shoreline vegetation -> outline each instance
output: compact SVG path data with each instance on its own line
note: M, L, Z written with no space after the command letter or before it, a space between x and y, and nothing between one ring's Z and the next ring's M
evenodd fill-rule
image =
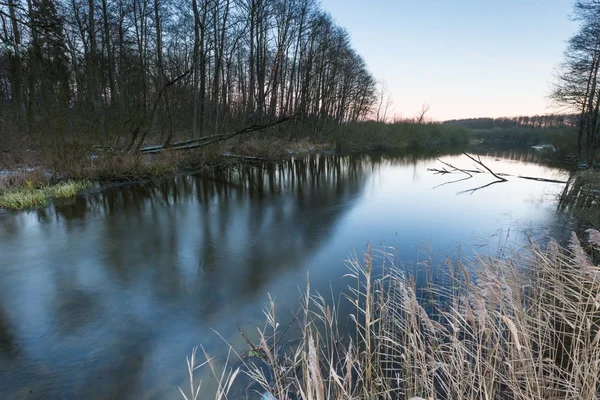
M191 0L180 7L169 7L167 2L134 0L90 2L51 0L30 3L13 0L0 4L0 124L0 192L23 186L19 182L30 181L36 189L68 180L112 181L141 179L165 175L182 168L208 168L240 161L245 157L263 157L271 160L316 149L341 150L377 150L420 146L425 148L480 141L518 145L552 144L563 150L564 144L577 141L578 114L431 122L426 103L415 118L394 117L393 99L384 82L373 75L364 59L353 47L349 34L316 0L258 1ZM165 150L180 142L194 142L201 147L180 151ZM160 152L154 156L137 154L149 145Z
M450 261L436 270L429 266L428 280L417 287L416 278L393 264L394 256L383 250L379 253L369 248L361 261L355 256L348 261L348 288L342 301L349 301L352 311L347 315L340 315L343 308L311 290L309 283L298 302L299 310L292 321L300 332L298 338L285 337L290 326L279 316L286 315L271 298L265 311L266 325L253 342L241 331L248 344L248 351L240 352L228 345L229 355L224 366L218 363L202 348L205 361L199 363L195 348L188 361L189 386L179 389L185 399L213 398L211 393L201 393L196 369L209 368L208 376L216 380L217 392L214 399L235 398L254 398L278 400L357 399L503 399L542 400L564 398L595 400L600 392L600 267L593 262L600 250L600 231L588 230L588 239L584 245L574 233L566 248L551 240L543 250L536 242L511 258L497 259L481 256L469 262L462 260Z
M537 128L518 126L499 129L472 129L453 124L425 123L421 124L411 121L389 123L370 121L342 124L321 138L290 133L289 124L302 131L302 124L295 121L288 121L280 125L241 134L234 134L222 142L217 134L215 143L187 146L180 150L151 145L159 140L149 138L141 149L149 149L153 152L127 151L123 148L114 148L92 144L86 141L72 139L50 145L38 140L26 140L4 144L5 150L0 152L0 195L4 200L0 202L0 208L25 209L45 206L53 196L41 196L49 187L67 182L80 184L84 182L97 182L101 183L144 180L167 176L181 170L217 168L237 164L264 162L276 162L291 156L301 156L323 151L332 152L373 151L403 149L436 149L485 143L496 145L527 146L550 144L559 150L552 156L558 159L572 153L573 143L569 143L573 133L569 127Z

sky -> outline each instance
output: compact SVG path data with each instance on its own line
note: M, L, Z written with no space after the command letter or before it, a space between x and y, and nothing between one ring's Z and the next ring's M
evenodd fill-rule
M323 6L339 24L349 32L354 47L365 60L375 78L385 81L393 99L393 113L403 117L414 117L425 103L430 106L429 117L438 120L475 117L493 117L544 114L554 111L548 98L555 73L568 39L577 30L577 23L570 20L574 0L322 0Z

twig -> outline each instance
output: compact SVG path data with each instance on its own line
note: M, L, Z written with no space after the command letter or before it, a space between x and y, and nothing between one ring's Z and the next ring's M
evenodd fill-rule
M297 321L297 317L300 311L299 311L294 314L294 317L290 322L286 328L281 335L279 339L278 339L273 347L272 351L274 351L275 348L283 338L295 321Z
M260 350L260 348L255 346L249 339L244 332L239 326L240 325L236 325L238 330L242 336L242 337L250 347L253 352L260 356L261 355Z
M472 173L482 173L482 171L476 170L471 170L461 169L454 166L453 165L438 159L438 161L452 169L456 171L458 171L468 175L471 177L472 177Z
M443 186L450 184L456 183L461 181L468 180L472 178L472 175L471 177L467 177L456 180L443 183L435 186L433 189L436 189Z

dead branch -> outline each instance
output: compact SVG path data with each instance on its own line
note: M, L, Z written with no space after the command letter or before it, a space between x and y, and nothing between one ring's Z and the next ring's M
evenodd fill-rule
M446 174L450 174L451 172L443 168L442 169L434 168L428 168L427 171L430 171L435 173L436 174L440 174L444 175Z
M476 170L466 169L459 168L455 166L440 159L436 159L440 162L449 168L451 169L449 170L448 170L444 168L440 169L436 168L428 168L428 171L431 171L436 173L437 174L448 174L454 172L460 172L472 177L472 174L480 173L484 173L485 172L477 168Z
M449 169L443 168L440 169L436 168L428 168L428 171L443 175L455 172L460 172L465 174L468 176L465 178L443 183L434 187L434 189L445 185L459 182L472 178L474 173L485 173L485 171L478 168L477 165L482 167L498 180L479 187L458 192L458 194L469 193L474 193L474 192L485 188L497 183L507 182L509 180L504 177L514 177L522 179L532 180L542 182L566 184L568 182L559 180L526 176L518 175L518 176L502 173L496 173L484 164L479 156L476 158L466 153L462 153L476 163L476 170L471 170L458 168L451 164L438 159L438 161L445 165Z
M433 189L434 189L450 184L457 183L461 181L468 180L472 178L472 176L468 177L467 177L459 179L453 181L445 182L434 187Z
M499 180L502 181L506 181L507 179L495 173L482 162L480 157L478 154L478 159L476 159L470 155L466 153L462 153L465 155L477 164L483 167L484 168L491 174Z
M542 182L557 183L566 184L567 182L568 181L554 180L556 179L539 178L535 177L521 176L519 174L518 178L523 179L538 181Z
M482 171L478 170L474 170L460 169L451 164L450 164L439 159L437 160L441 162L441 163L456 171L463 173L471 177L473 173L482 173Z
M477 191L488 187L498 183L504 183L509 181L505 179L504 180L500 180L494 181L482 186L466 190L458 192L457 193L457 194L461 194L468 193L472 194Z

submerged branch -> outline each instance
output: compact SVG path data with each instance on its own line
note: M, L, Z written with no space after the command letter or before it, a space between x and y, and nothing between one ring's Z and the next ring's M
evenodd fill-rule
M488 183L482 186L466 190L458 192L457 194L461 194L468 193L472 194L477 191L488 187L498 183L504 183L508 181L506 180L499 180Z
M544 182L555 183L565 184L568 182L566 181L558 180L545 178L531 177L527 176L523 176L519 175L518 178L522 179L538 181Z
M476 159L467 153L462 153L466 156L472 160L476 163L484 168L491 174L499 180L501 181L505 181L508 180L504 178L495 173L488 167L482 162L480 156L476 156L479 157Z
M567 181L553 179L518 175L514 175L503 173L497 173L493 171L487 166L483 162L479 156L476 158L466 153L462 153L484 169L497 179L497 180L488 184L479 187L458 192L458 194L469 193L474 193L474 192L485 188L497 183L507 182L509 180L505 177L515 177L521 179L552 183L567 184ZM477 173L485 173L485 171L480 169L476 166L477 170L474 170L459 168L445 161L439 159L437 160L450 169L442 168L441 169L435 168L428 168L428 171L443 175L458 172L465 174L468 177L444 183L443 183L434 187L434 189L442 186L459 182L470 179Z

